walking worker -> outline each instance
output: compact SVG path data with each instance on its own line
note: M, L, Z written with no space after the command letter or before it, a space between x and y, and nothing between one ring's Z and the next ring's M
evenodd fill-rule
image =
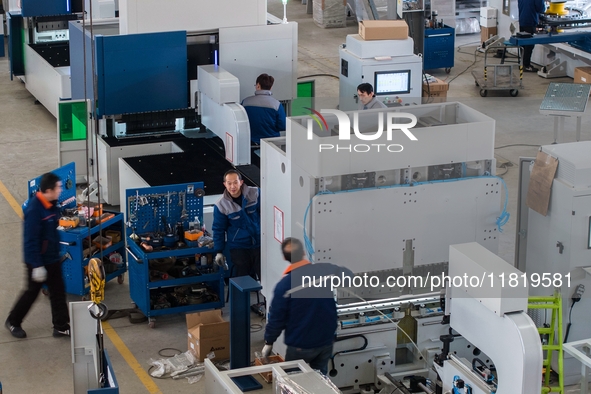
M518 0L519 24L520 32L526 32L533 35L536 31L539 21L539 14L544 13L545 11L545 4L544 0ZM531 66L531 59L534 45L523 45L523 70L527 72L537 72L538 68Z
M264 334L265 344L261 355L266 358L271 354L273 345L283 330L285 333L284 341L287 346L285 357L286 361L302 359L309 364L311 368L317 369L326 374L328 370L328 361L332 356L335 333L337 326L337 307L329 281L319 286L305 286L304 278L311 278L318 279L333 275L340 277L345 276L353 276L351 271L333 264L323 263L313 264L304 257L304 250L301 241L295 238L286 238L281 245L283 255L285 260L291 263L284 272L284 276L277 284L273 293L273 298L269 309L268 320Z
M39 191L36 195L30 198L24 210L24 259L27 275L27 287L18 298L5 323L6 327L15 338L26 338L26 332L22 329L21 324L35 301L44 283L47 285L50 299L54 337L70 336L69 316L62 273L62 263L60 259L59 234L57 229L60 213L57 202L62 190L62 183L57 175L50 173L46 173L40 178Z

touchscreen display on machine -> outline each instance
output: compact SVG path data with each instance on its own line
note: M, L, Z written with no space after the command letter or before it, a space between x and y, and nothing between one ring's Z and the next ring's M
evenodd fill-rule
M374 89L376 95L393 94L403 94L410 93L410 84L411 78L410 76L411 70L401 70L399 71L391 71L375 72L375 80Z

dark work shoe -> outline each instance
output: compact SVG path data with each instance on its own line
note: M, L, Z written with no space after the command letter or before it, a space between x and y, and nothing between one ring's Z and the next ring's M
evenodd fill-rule
M59 330L55 328L53 330L53 337L57 338L62 337L70 337L70 330L69 325L66 329L60 330Z
M11 325L9 321L7 319L5 322L5 327L11 332L12 336L13 336L20 339L26 338L26 332L19 326L15 326Z
M524 67L524 71L527 72L538 72L538 69L537 68L530 65L531 66Z

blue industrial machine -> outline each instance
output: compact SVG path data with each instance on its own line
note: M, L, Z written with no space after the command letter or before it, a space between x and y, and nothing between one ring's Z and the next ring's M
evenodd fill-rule
M541 58L543 67L537 75L547 78L570 76L572 77L576 66L587 66L591 60L591 31L578 27L585 27L591 20L583 15L551 15L545 14L540 16L540 25L543 32L534 34L524 33L518 33L509 38L511 45L525 46L530 45L543 44L547 45ZM584 51L572 55L577 50ZM546 64L546 59L550 59L550 62Z

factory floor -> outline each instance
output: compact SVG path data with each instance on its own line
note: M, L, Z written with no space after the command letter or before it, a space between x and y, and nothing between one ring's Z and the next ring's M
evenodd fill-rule
M37 104L20 79L10 80L8 59L0 57L0 170L0 255L0 322L4 321L23 285L21 204L27 197L27 181L58 166L55 118L42 106ZM512 215L500 237L499 255L508 262L514 262L519 157L535 157L539 146L553 143L553 121L539 113L540 103L549 82L573 82L570 78L548 80L529 73L524 74L524 87L516 98L510 97L507 91L492 92L485 98L481 98L470 71L483 68L483 56L474 54L480 35L458 36L455 64L449 75L442 69L429 72L449 83L448 101L459 101L496 119L497 173L505 179L509 191L508 210ZM28 336L25 340L14 339L6 329L0 327L0 380L5 394L24 393L73 393L72 360L69 340L65 338L52 338L49 297L40 296L23 324ZM150 360L166 355L188 349L184 315L158 317L155 329L148 328L148 323L132 324L126 318L110 320L105 324L105 343L122 393L205 393L204 380L190 385L187 380L153 379L147 374ZM357 23L349 20L347 28L325 29L317 27L300 1L290 1L287 6L287 19L299 22L298 77L320 74L310 78L316 81L317 106L321 108L335 107L338 102L339 48L347 34L357 33ZM129 308L131 304L127 277L121 286L113 280L106 285L106 302L111 309ZM262 325L254 325L252 337L253 351L262 348ZM568 119L565 132L560 141L575 141L575 122ZM284 14L281 0L268 0L268 11L280 17ZM582 140L591 140L589 117L583 117ZM252 323L262 323L260 317L251 314ZM78 296L69 296L69 301L80 301ZM570 388L567 393L579 393L578 389Z

